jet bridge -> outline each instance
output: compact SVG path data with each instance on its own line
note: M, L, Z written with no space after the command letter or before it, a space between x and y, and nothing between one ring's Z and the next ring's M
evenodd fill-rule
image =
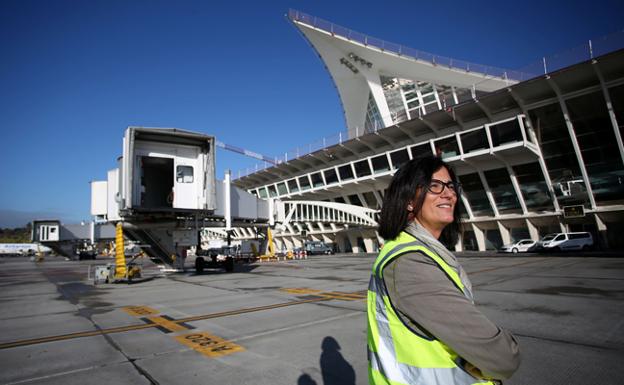
M91 228L90 238L92 242L99 239L97 232L92 229L106 228L108 234L120 222L125 237L140 245L147 256L173 267L179 267L183 264L187 248L200 244L199 233L202 228L208 227L255 226L268 226L271 216L269 212L270 204L241 189L231 186L228 174L224 182L217 182L215 176L215 140L213 136L172 128L158 128L128 127L125 132L122 146L123 152L115 169L108 171L107 180L91 182L91 213L95 218L94 223L73 226L85 233ZM67 231L72 225L65 226L56 221L35 221L34 225L33 238L47 245L56 246L56 250L62 254L69 255L69 247L60 247L61 243L68 244L82 240L85 236L72 236L75 232ZM66 234L63 238L49 237L51 227L59 234Z

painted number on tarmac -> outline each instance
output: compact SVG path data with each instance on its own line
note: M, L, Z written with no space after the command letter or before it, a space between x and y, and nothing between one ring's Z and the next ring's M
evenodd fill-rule
M133 316L139 316L137 317L143 316L157 314L160 312L156 310L146 306L128 306L123 308L121 308L129 314Z
M196 333L188 334L174 337L179 342L211 358L227 355L245 350L244 348L234 343L212 335L205 332L200 332Z

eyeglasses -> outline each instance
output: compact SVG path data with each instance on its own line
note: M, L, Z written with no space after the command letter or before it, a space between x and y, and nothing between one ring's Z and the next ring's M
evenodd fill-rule
M458 196L461 192L461 184L454 181L444 182L436 179L432 179L428 187L428 191L434 194L438 195L443 193L445 187L449 189L453 193Z

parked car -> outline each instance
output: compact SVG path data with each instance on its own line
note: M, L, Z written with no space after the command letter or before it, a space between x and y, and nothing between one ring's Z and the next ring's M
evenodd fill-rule
M333 250L331 247L320 241L310 241L305 243L305 251L306 251L308 255L323 254L333 254Z
M536 241L529 239L523 239L503 246L499 249L502 252L514 253L532 251L532 248L536 245Z
M569 233L556 233L547 235L541 239L538 245L538 250L549 251L585 250L588 250L592 248L594 244L593 238L591 234L587 232L573 232Z

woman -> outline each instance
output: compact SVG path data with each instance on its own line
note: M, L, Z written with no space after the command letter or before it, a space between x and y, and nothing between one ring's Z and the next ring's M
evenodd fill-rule
M369 380L371 384L406 384L441 385L496 384L499 379L508 378L518 368L520 360L518 344L510 333L499 328L474 307L470 281L455 257L443 244L454 245L460 228L458 199L460 186L451 168L438 157L428 156L405 163L393 178L385 195L380 217L379 234L387 241L374 264L368 292L368 326Z

